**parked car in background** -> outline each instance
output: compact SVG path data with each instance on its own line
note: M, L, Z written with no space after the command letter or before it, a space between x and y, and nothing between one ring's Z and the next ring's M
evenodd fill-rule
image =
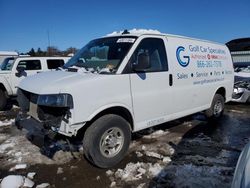
M234 63L235 76L235 80L234 89L232 97L232 101L236 102L247 103L245 102L250 102L250 62L243 62L239 63Z
M42 72L47 71L54 70L59 67L63 66L70 58L71 57L28 57L24 56L26 57L9 57L5 58L1 65L0 76L0 110L2 110L6 107L7 101L7 99L11 97L15 97L17 94L17 87L20 81L24 78L31 75Z
M242 151L237 163L236 170L235 168L234 176L231 188L249 188L250 186L250 143L248 143L244 148Z
M17 52L5 51L0 51L0 68L2 63L6 58L11 57L17 57L18 55L18 53Z

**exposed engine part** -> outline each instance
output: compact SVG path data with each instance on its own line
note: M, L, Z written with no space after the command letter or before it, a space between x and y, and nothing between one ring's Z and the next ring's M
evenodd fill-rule
M239 81L234 84L234 88L244 88L250 90L250 80L246 80L244 81Z

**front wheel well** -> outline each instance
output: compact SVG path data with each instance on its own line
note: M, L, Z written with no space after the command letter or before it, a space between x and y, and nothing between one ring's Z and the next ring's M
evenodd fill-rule
M130 126L130 130L133 131L134 129L134 125L133 118L129 110L123 107L110 107L100 112L96 115L89 121L78 131L79 135L80 136L81 136L94 121L105 115L110 114L114 114L120 116L126 120L129 124Z
M5 87L1 82L0 85L0 90L1 90L5 92L7 91Z

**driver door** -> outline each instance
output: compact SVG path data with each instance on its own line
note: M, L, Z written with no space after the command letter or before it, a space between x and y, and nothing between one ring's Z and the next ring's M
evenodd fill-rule
M130 63L135 64L137 63L140 53L145 53L149 55L149 59L151 67L142 72L138 72L134 70L131 70L130 78L131 82L131 88L133 107L135 119L136 129L139 130L159 124L165 122L167 117L171 112L172 99L171 84L171 76L173 76L169 73L168 66L167 57L165 47L165 39L160 37L156 38L146 38L142 39L137 48L134 52L130 60Z

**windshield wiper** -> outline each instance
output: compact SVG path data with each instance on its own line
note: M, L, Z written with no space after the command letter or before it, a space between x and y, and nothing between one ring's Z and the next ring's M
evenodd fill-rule
M88 70L89 72L89 67L81 62L77 62L74 66L80 67L81 68L85 68L87 72Z

